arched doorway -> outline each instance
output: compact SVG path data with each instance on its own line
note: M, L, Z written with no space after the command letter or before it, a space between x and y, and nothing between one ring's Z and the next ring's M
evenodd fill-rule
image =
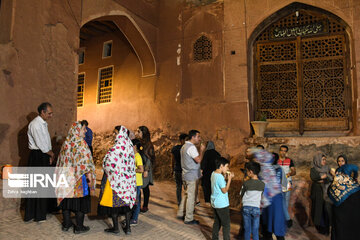
M273 21L261 30L257 29L252 37L253 54L254 104L255 119L264 114L269 122L269 132L279 132L298 133L322 131L346 131L350 129L351 118L351 86L349 60L349 39L346 29L346 24L334 15L307 5L297 4L286 7L270 18Z
M154 80L154 76L156 69L154 58L148 44L134 24L130 24L130 19L126 20L127 16L107 16L94 19L84 24L80 30L80 42L78 76L77 99L77 120L87 119L94 132L104 132L109 130L120 122L128 127L130 127L138 121L142 116L139 109L147 99L143 96L152 96L153 91L143 88L144 83L152 84ZM122 114L129 111L132 114Z

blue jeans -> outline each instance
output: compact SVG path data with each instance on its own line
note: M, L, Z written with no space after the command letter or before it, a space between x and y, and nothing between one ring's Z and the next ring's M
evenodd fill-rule
M260 212L260 208L248 206L243 206L243 212L244 232L244 239L246 240L250 240L251 234L252 233L253 238L251 239L255 240L259 240L259 230Z
M290 220L290 216L288 210L289 203L290 197L290 195L291 191L287 191L282 193L283 197L283 206L285 218L286 221Z
M138 201L137 205L134 206L135 210L134 208L133 214L131 219L136 221L138 220L138 216L140 212L141 200L141 186L137 186L137 203Z

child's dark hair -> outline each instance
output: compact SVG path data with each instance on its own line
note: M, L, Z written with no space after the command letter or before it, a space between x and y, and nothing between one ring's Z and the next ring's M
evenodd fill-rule
M251 161L245 164L245 169L249 170L247 171L252 171L253 173L253 174L257 175L259 174L261 169L260 164L254 161Z
M221 165L226 166L224 165L229 164L229 162L226 158L222 157L217 157L215 161L216 167L216 169L219 169Z
M260 144L256 146L256 148L260 149L264 149L266 148L262 145Z
M82 120L81 123L82 127L84 124L87 128L88 124L88 121L86 120Z
M137 151L140 153L144 152L143 151L143 147L140 140L138 139L133 139L132 142L134 146L136 146Z

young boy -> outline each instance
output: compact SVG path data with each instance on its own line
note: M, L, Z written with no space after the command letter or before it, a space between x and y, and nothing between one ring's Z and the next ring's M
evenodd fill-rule
M260 203L262 194L264 190L265 184L257 178L260 171L260 164L256 162L251 161L245 164L245 168L250 179L244 182L240 193L242 198L243 210L244 234L244 240L250 240L251 232L252 234L253 240L259 240L259 231L260 207Z
M229 205L228 192L232 177L235 175L229 172L229 161L222 157L218 157L215 162L216 162L216 170L212 173L211 178L211 205L214 211L214 221L212 233L212 239L214 240L218 239L218 235L221 225L223 229L223 240L230 240L230 222ZM228 182L225 181L224 175L228 175Z

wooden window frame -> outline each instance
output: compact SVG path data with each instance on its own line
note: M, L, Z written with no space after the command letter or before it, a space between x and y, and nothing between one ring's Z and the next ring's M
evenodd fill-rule
M106 104L108 104L112 102L113 98L113 94L114 76L114 65L110 65L98 69L98 83L97 100L97 104L101 105ZM108 102L100 102L101 100L100 96L101 90L101 70L106 69L108 68L112 68L111 86L110 99L110 101Z
M84 98L85 92L85 84L86 74L85 72L82 72L78 73L78 79L77 88L78 90L79 84L79 76L81 75L85 76L82 78L84 79L83 82L82 90L83 88L82 95L82 105L80 106L78 105L79 103L78 104L79 96L79 92L77 91L77 108L81 108L84 107L85 103L85 96Z
M113 40L110 40L103 43L102 55L102 59L112 58L110 57L112 57L113 49ZM107 44L109 44L110 42L111 46L110 56L105 56L105 48Z

